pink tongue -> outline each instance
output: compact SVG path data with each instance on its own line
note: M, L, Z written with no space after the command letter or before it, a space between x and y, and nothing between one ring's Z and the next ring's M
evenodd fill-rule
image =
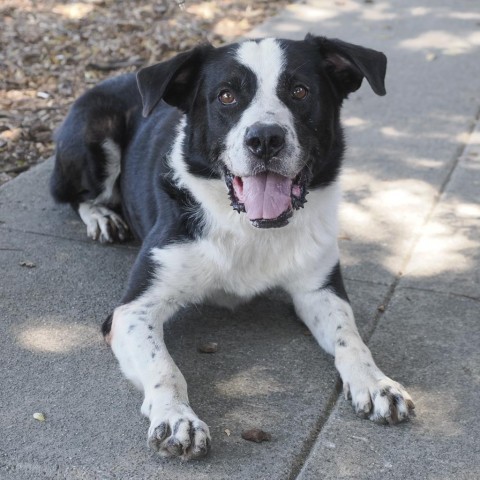
M239 200L244 203L247 216L250 220L261 219L275 219L291 207L291 196L292 180L288 178L272 172L266 172L255 176L243 177L243 188Z

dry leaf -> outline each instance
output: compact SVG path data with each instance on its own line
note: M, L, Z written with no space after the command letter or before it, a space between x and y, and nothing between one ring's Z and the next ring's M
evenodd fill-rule
M140 66L168 59L178 52L207 41L220 46L281 10L291 0L267 1L227 0L220 2L206 2L202 0L159 0L155 2L144 0L91 0L80 2L60 2L56 0L7 0L0 3L1 32L0 65L0 185L22 171L52 155L54 147L51 133L60 125L73 101L89 87L112 75L135 71ZM32 134L31 127L40 120L45 128ZM185 8L178 7L185 2Z
M252 441L258 443L260 443L264 441L270 441L271 439L271 434L267 433L260 429L256 428L248 430L242 432L241 437L246 440L248 441Z
M198 351L201 353L213 353L217 352L218 348L218 343L214 342L210 342L201 345L198 347Z

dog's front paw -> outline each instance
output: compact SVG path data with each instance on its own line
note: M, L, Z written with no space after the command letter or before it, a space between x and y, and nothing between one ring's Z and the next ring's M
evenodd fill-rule
M351 400L357 414L363 418L367 418L378 423L387 424L395 424L406 420L413 415L413 411L415 407L411 397L401 384L385 376L379 380L372 377L368 380L363 382L344 382L344 390L345 398Z
M151 416L151 423L148 434L148 443L149 447L159 452L160 455L167 457L179 457L185 460L203 457L207 454L210 448L210 435L208 426L195 415L191 408L178 406Z

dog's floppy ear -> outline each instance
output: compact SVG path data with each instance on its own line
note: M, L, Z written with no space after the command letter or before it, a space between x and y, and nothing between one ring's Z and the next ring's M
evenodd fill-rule
M386 94L384 81L386 72L387 60L386 56L382 53L375 50L348 43L337 39L330 39L323 37L318 37L308 34L304 41L315 43L326 63L327 70L344 96L359 89L363 79L365 77L373 90L376 94L382 96Z
M196 88L196 80L201 66L204 60L206 53L214 48L210 45L203 45L186 52L177 55L170 60L141 69L137 74L137 83L142 98L143 106L143 116L147 117L162 99L167 103L187 112Z

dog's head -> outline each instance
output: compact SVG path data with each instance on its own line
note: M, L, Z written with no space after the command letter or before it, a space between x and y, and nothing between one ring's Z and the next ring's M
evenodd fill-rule
M269 39L250 41L219 48L203 46L181 54L168 61L140 70L137 79L143 102L143 114L147 117L161 100L189 114L186 153L191 173L208 177L223 177L233 208L246 214L254 226L263 228L284 226L295 210L303 206L308 188L328 184L337 175L343 152L343 138L339 120L339 113L342 102L350 93L359 89L364 77L377 95L385 95L386 57L382 53L338 40L308 35L303 41Z

